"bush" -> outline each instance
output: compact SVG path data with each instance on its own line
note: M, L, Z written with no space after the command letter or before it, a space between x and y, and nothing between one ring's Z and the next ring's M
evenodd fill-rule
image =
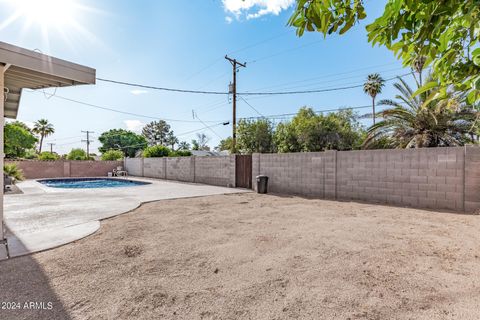
M190 151L186 150L178 150L173 152L168 156L173 157L187 157L192 155L192 153Z
M25 151L24 159L30 159L28 160L38 159L38 155L35 149L29 149Z
M87 156L85 151L83 149L77 148L79 149L72 149L68 155L67 156L67 160L87 160Z
M43 152L38 155L38 159L44 161L54 160L58 160L59 158L59 156L55 153L50 152L46 151L44 152Z
M24 179L23 171L22 170L18 168L16 164L5 164L4 167L4 174L14 178L19 181L24 180Z
M102 154L101 159L101 160L106 161L112 161L119 160L123 159L124 155L122 151L118 150L111 149Z
M146 158L165 157L168 157L172 152L169 148L164 146L158 145L155 146L147 147L143 152L143 156Z

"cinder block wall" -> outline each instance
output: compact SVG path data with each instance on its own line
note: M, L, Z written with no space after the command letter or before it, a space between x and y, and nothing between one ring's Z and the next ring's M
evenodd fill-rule
M465 150L465 180L464 199L465 211L470 212L478 210L480 207L480 148L476 147L467 147Z
M123 161L69 161L68 163L70 167L70 177L104 177L108 175L108 172L111 172L118 167L123 167Z
M196 157L194 162L195 166L195 182L207 184L212 185L222 186L235 185L235 156L230 156L208 157Z
M166 158L144 158L144 176L147 177L151 178L166 179L167 177L166 172Z
M464 208L463 196L464 192L464 148L426 148L424 149L384 150L337 152L337 198L367 201L377 201L391 204L425 208L442 209L449 209L463 212Z
M343 200L356 200L422 208L443 209L471 212L480 209L480 147L459 147L457 148L437 148L390 150L345 151L340 152L330 151L318 153L266 154L253 154L252 159L252 179L261 174L269 176L269 190L274 192Z
M125 158L124 161L125 168L127 171L129 175L142 177L144 176L143 171L143 158Z
M252 157L252 178L255 186L255 177L260 174L269 176L269 190L273 192L301 195L324 198L334 198L334 193L335 185L334 178L335 164L334 160L335 156L335 152L317 152L313 153L299 153L277 154L254 154Z
M205 184L223 186L235 186L235 155L230 156L208 157L193 157L155 158L129 158L125 159L125 167L129 174L133 176L139 176L188 182L204 183Z
M107 176L107 173L110 172L118 166L123 166L123 161L69 161L65 160L53 161L24 160L20 161L7 161L4 163L15 163L19 168L23 170L24 176L28 179L49 178L72 177L88 177Z
M195 182L195 157L179 157L177 158L165 158L166 164L166 179L187 182Z

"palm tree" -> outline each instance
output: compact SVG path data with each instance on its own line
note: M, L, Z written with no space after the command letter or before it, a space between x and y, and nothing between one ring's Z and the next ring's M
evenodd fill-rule
M428 90L414 97L414 91L402 78L398 77L399 82L393 86L401 93L396 96L396 100L382 100L378 104L391 107L381 112L383 120L369 128L364 146L369 146L377 139L389 140L393 148L414 148L448 146L460 146L473 141L474 132L477 128L476 121L479 113L464 103L466 94L462 92L457 92L450 89L444 99L436 100L428 100L434 89ZM427 81L431 82L435 79L430 75Z
M378 73L374 73L367 76L366 82L364 84L364 92L372 97L372 104L373 124L374 126L376 121L375 104L375 100L376 96L382 92L382 88L384 87L385 81Z
M178 149L181 150L189 150L190 148L190 144L188 142L184 141L180 142L178 144Z
M43 141L44 138L54 133L55 131L53 125L50 123L45 119L40 119L34 123L33 132L40 135L40 139L38 153L41 153Z

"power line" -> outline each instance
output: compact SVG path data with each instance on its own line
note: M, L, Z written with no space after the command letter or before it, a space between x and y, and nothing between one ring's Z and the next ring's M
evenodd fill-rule
M208 125L200 119L196 113L194 111L194 117L200 121L205 127L206 128L207 128L212 132L219 138L222 139L222 137L214 130L210 127L208 127Z
M177 137L186 135L200 131L207 129L209 129L222 125L228 125L229 123L230 122L226 122L222 123L218 123L214 125L207 126L202 128L193 130L176 135ZM143 144L138 144L126 146L120 147L116 149L124 149L138 146L142 146L145 144L141 143Z
M265 56L259 58L254 60L248 61L248 63L255 63L272 58L283 54L301 49L305 47L307 47L321 42L324 40L318 40L320 41L316 41L304 44L301 45L296 47L284 50Z
M238 95L258 95L256 96L265 95L286 95L305 94L320 93L324 92L344 90L356 88L363 87L363 84L359 84L357 85L332 88L316 89L309 90L289 91L283 91L261 92L253 92L249 91L245 92L237 92ZM231 92L209 91L204 91L181 89L177 89L145 85L125 82L113 80L103 79L97 78L97 80L102 81L128 86L168 91L184 93L207 94L217 94L227 95ZM385 81L390 81L395 79L399 77L403 77L411 74L411 72L405 74L386 79Z
M174 92L184 93L199 94L225 95L228 95L228 92L214 91L191 90L187 89L182 89L172 88L162 87L147 85L132 83L120 81L109 79L100 78L96 78L96 80L104 82L112 83L121 85L130 86L147 89Z
M234 50L229 52L228 55L230 55L244 51L263 44L270 41L281 37L289 33L290 33L290 31L286 31L263 40L245 46L239 49ZM187 81L193 78L199 74L207 70L222 60L223 60L223 57L220 57L214 60L206 66L195 72L186 78L185 81Z
M325 79L337 76L350 74L355 73L360 71L369 70L373 68L383 67L386 66L394 64L395 63L387 63L389 64L374 65L366 67L356 69L348 71L331 73L318 76L305 79L298 80L286 82L274 85L259 88L256 90L262 90L269 89L277 87L283 87L292 84L315 81L313 80ZM338 80L342 80L345 78L342 78ZM377 73L381 73L383 71L381 71Z
M364 105L366 106L347 107L343 107L335 108L320 110L314 110L315 113L333 112L337 111L346 110L352 109L352 110L369 108L373 107L370 105ZM297 115L298 111L297 113L288 113L284 114L270 115L262 116L262 118L276 119L280 119ZM259 117L243 117L242 120L251 120L261 118Z
M258 114L262 117L266 117L261 113L254 107L244 98L241 96L239 97L252 109Z
M188 120L173 119L157 117L153 116L135 113L120 110L109 107L100 106L95 104L90 103L69 98L57 95L54 95L55 98L64 100L83 105L99 109L113 112L123 114L129 115L146 118L157 120L163 120L173 122L177 122L196 123L196 121ZM206 121L209 122L219 122L217 121ZM39 91L35 91L33 92L37 92Z
M356 85L332 88L316 89L308 90L292 91L288 91L266 92L249 92L237 93L240 95L248 95L246 96L253 95L259 96L264 95L284 95L307 94L316 93L345 90L356 88L363 87L364 84L360 84ZM385 79L385 81L389 81L409 75L411 75L411 73L407 73L405 74L396 76L391 78Z

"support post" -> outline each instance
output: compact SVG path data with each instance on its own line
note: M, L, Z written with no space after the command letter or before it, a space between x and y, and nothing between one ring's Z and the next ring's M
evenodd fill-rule
M5 100L4 91L4 78L5 66L0 64L0 87L2 92L0 102L0 138L0 164L3 169L4 162L4 125L5 121L4 116L4 104ZM0 260L7 258L7 247L5 237L4 223L3 219L4 213L4 196L3 192L4 188L4 181L3 176L0 180L0 188L2 191L2 196L0 202Z

